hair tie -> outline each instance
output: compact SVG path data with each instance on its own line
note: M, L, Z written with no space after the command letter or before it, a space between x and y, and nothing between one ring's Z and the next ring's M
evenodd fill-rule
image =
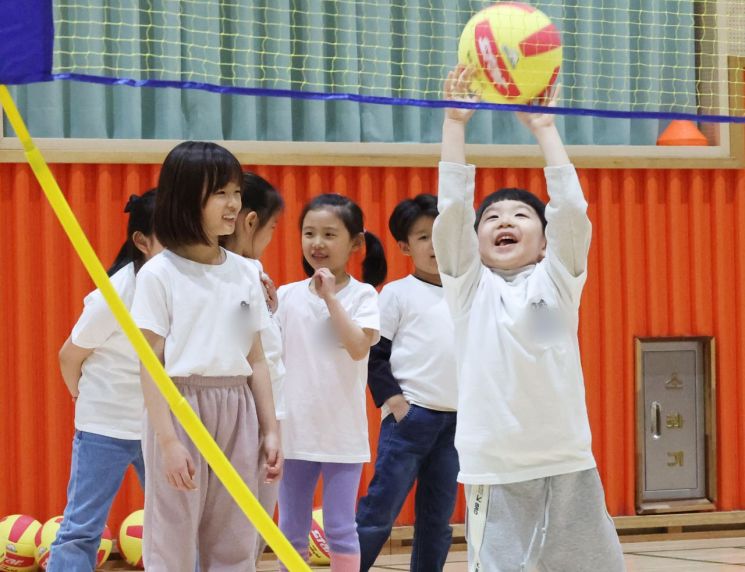
M132 194L129 198L125 207L124 210L125 213L130 213L133 206L137 204L142 198L142 197L138 195Z

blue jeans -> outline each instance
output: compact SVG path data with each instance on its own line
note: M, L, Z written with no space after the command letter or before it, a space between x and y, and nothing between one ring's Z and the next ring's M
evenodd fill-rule
M375 472L367 493L359 502L356 520L361 552L361 571L365 572L371 567L389 536L395 520L416 478L418 482L415 500L415 514L414 537L410 568L414 572L434 572L443 569L452 539L452 529L449 524L455 505L457 490L458 457L454 444L456 412L439 412L411 404L409 412L397 424L392 414L384 419L381 426Z
M47 572L94 571L101 536L113 502L129 465L133 465L138 475L141 485L144 485L145 472L140 440L124 440L76 430L73 442L71 469L67 493L67 504L64 511L64 520L52 546Z

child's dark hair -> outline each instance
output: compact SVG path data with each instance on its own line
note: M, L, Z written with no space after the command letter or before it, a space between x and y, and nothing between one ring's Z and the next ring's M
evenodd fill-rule
M153 217L157 193L156 189L150 189L142 195L131 195L123 211L129 214L127 229L127 238L108 271L108 275L111 276L131 262L134 262L135 272L145 263L144 255L133 242L133 233L139 232L148 237L153 234Z
M259 223L259 229L263 227L273 216L284 208L284 202L280 194L270 183L260 176L252 172L246 172L243 174L242 187L242 210L247 210L256 212Z
M381 284L385 279L387 272L387 265L382 244L374 234L364 229L364 219L362 211L358 205L347 197L337 194L330 193L317 196L305 205L300 217L300 226L302 231L303 222L308 212L326 208L333 209L343 223L352 238L361 233L364 233L366 253L362 265L362 275L363 281L374 286ZM312 276L314 271L308 262L303 258L303 268L308 276Z
M532 193L526 190L517 188L504 188L490 194L484 198L477 210L474 228L477 230L484 212L489 206L497 202L508 200L518 201L526 204L532 208L537 214L545 231L547 223L545 216L545 204L542 200Z
M241 185L243 174L238 160L226 149L214 143L208 142L186 141L173 148L166 158L160 172L154 222L155 231L161 243L167 249L189 244L209 244L202 225L202 210L210 195L223 188L231 182Z
M389 229L395 240L401 242L406 242L412 227L419 218L424 216L435 218L438 216L437 203L437 196L430 194L420 194L414 197L406 199L400 202L394 209L389 219Z

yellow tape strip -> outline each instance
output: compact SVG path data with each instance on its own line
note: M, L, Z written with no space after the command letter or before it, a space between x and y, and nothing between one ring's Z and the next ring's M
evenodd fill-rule
M89 274L109 305L114 315L181 425L244 513L290 572L309 572L310 568L294 549L259 503L201 422L199 418L172 382L158 359L131 317L126 307L114 289L106 272L92 248L41 153L35 146L20 114L6 86L0 84L0 102L12 126L23 145L27 160L53 209Z

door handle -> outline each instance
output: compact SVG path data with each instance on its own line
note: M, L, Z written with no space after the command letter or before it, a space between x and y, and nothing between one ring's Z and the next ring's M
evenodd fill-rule
M657 401L653 401L650 408L651 426L651 434L654 439L659 439L661 436L660 430L661 426L661 404Z

